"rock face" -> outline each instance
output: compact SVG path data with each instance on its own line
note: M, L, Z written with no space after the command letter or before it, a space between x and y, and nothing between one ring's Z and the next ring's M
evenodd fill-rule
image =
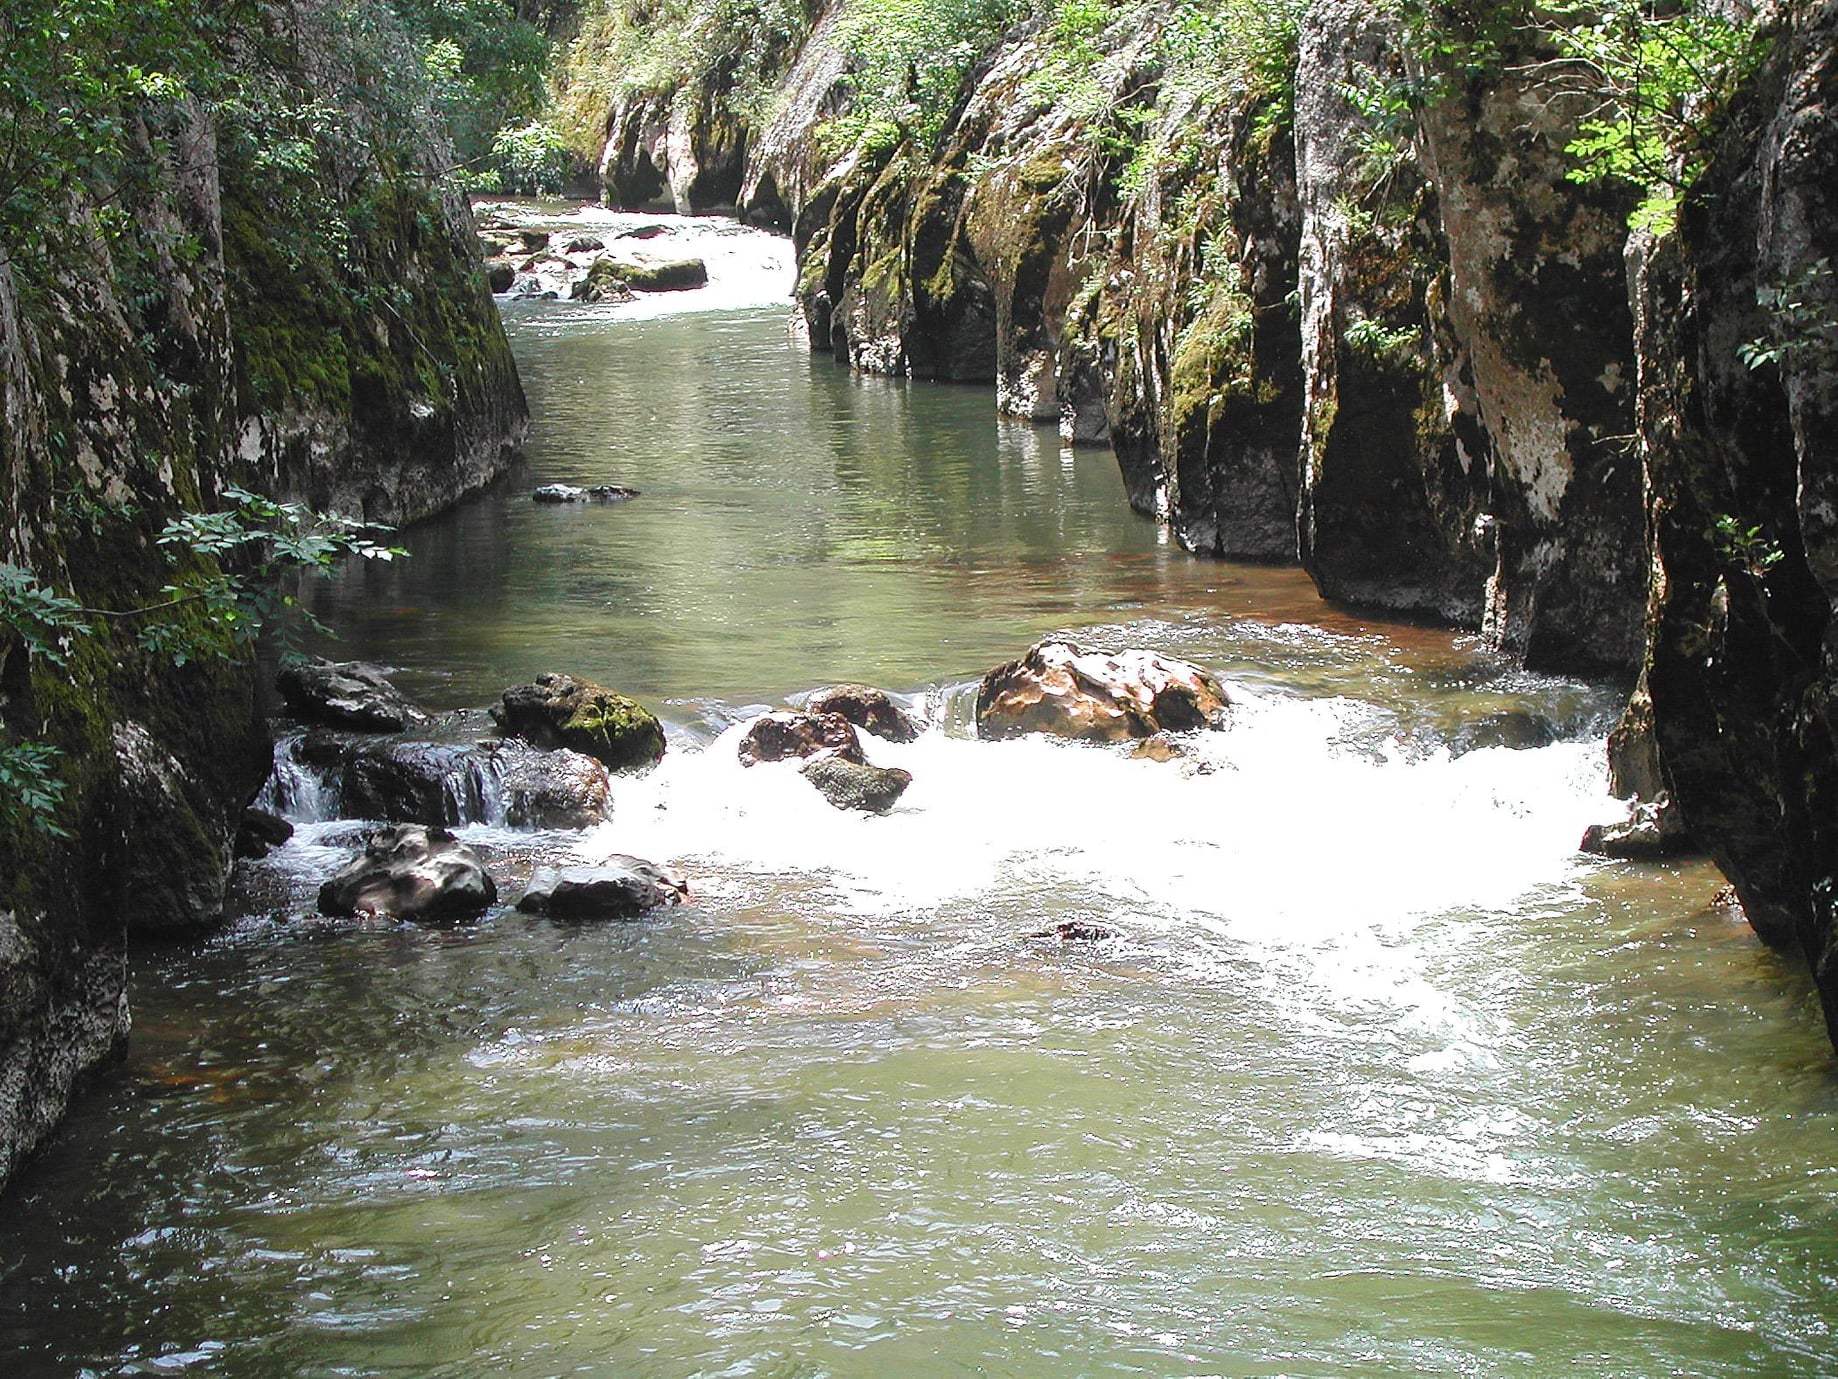
M1645 673L1658 759L1684 822L1733 884L1751 924L1768 942L1805 955L1821 993L1828 1024L1838 1037L1838 678L1838 336L1838 142L1838 4L1791 6L1784 32L1728 120L1705 175L1685 205L1676 237L1636 247L1640 409L1657 564Z
M891 809L912 782L912 774L900 768L888 768L850 760L834 752L826 752L810 759L801 769L801 774L817 788L831 804L838 808L879 814Z
M115 123L121 145L95 159L77 190L33 211L9 201L0 294L0 562L30 569L41 584L98 609L153 605L175 574L158 532L178 512L217 507L227 483L384 522L428 514L495 476L511 458L525 419L515 368L477 263L466 202L437 190L449 160L423 111L383 105L347 20L387 48L395 29L387 6L363 0L355 6L260 6L249 22L267 30L227 59L260 52L259 70L243 73L279 105L337 109L324 139L306 138L296 151L310 169L278 173L236 105L147 102ZM191 654L182 666L139 645L131 627L98 625L65 666L28 651L0 627L0 743L40 742L58 749L63 838L0 810L0 1183L49 1130L74 1081L127 1035L125 935L203 930L221 921L224 882L241 813L266 776L269 755L250 660ZM201 628L180 612L165 627L181 647Z
M432 925L448 925L474 920L497 902L497 886L475 853L444 830L416 825L405 825L369 836L361 854L320 888L318 906L325 915L386 917Z
M679 905L690 895L687 882L679 875L648 861L617 853L600 865L589 867L545 868L537 870L517 905L519 911L570 921L633 919L660 907Z
M290 712L305 723L375 732L397 732L427 721L427 715L391 685L380 667L366 663L316 660L285 666L277 676L277 686Z
M844 718L855 727L891 742L904 743L916 740L920 731L910 716L897 706L886 692L866 686L850 684L828 688L813 696L809 702L810 711L817 715L835 714Z
M1046 641L1033 646L1021 659L989 671L979 687L976 712L978 735L993 741L1037 732L1087 741L1111 742L1148 738L1158 733L1223 727L1228 702L1218 682L1191 664L1138 649L1114 653L1089 651L1070 642Z
M738 755L744 766L828 753L857 764L865 761L860 741L851 723L840 714L775 712L754 719L739 743Z
M531 683L507 689L490 715L504 734L525 739L542 749L566 748L589 755L615 771L637 769L654 764L664 754L665 742L661 725L650 712L632 700L599 685L564 674L545 673Z

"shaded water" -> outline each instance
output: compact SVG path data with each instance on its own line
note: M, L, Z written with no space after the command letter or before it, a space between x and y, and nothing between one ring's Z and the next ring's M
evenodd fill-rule
M787 345L780 312L746 311L743 291L720 310L643 319L564 307L513 307L512 329L540 426L529 481L632 482L646 496L617 507L538 508L522 483L406 538L417 557L333 588L320 612L436 708L474 704L536 670L570 668L662 706L674 746L657 772L616 782L614 822L580 837L471 829L511 894L537 859L633 850L686 868L697 903L638 924L573 929L506 913L454 934L299 918L351 830L320 824L250 879L252 917L203 950L140 956L132 1058L81 1105L56 1151L22 1175L0 1221L0 1341L31 1373L804 1375L1831 1373L1838 1306L1838 1087L1807 987L1710 901L1709 867L1595 865L1571 851L1583 824L1606 815L1599 742L1611 696L1582 685L1506 672L1463 639L1334 614L1292 573L1193 562L1128 513L1107 457L1063 455L1051 433L994 424L986 393L855 380ZM1232 727L1168 764L1046 742L976 743L964 732L963 680L1057 628L1180 652L1219 670L1236 697ZM888 818L839 815L788 768L739 768L731 727L743 710L844 677L911 691L936 727L912 745L868 744L916 783ZM1117 938L1069 946L1024 937L1065 917L1103 921Z

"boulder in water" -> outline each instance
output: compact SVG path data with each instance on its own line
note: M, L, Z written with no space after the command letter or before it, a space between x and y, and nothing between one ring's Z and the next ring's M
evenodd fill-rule
M815 713L774 712L759 716L750 723L738 747L739 758L744 766L831 753L850 762L861 763L865 760L859 739L851 723L838 713Z
M474 920L497 901L497 886L476 854L444 830L409 824L375 833L366 838L363 852L322 886L317 901L324 914L388 916L424 924L443 925Z
M607 821L611 813L610 785L605 767L593 758L568 749L540 750L521 740L488 740L475 744L416 741L341 741L329 733L306 738L295 749L296 757L333 770L343 812L350 817L447 827L499 819L512 827L583 828Z
M708 274L705 262L701 258L688 257L676 259L641 257L616 257L609 255L597 260L589 270L587 280L590 286L614 285L638 292L653 292L689 290L707 286Z
M1587 829L1579 846L1582 852L1628 860L1656 860L1692 851L1693 842L1668 794L1663 791L1657 800L1634 802L1628 820L1613 823L1592 825Z
M913 781L912 774L902 769L882 767L847 759L834 752L824 752L810 759L801 769L801 774L809 781L837 808L880 814L890 809Z
M987 739L1006 739L1030 733L1044 733L1086 741L1119 741L1150 737L1159 732L1223 727L1228 701L1218 681L1190 663L1141 649L1113 653L1090 651L1070 642L1051 640L1034 645L1021 659L988 672L979 689L976 716L979 735Z
M496 295L502 295L510 291L516 279L516 268L509 260L502 258L494 258L486 261L485 269L489 290Z
M617 853L598 866L538 869L517 905L519 911L565 920L631 919L663 906L680 904L690 894L687 883L682 876L639 858Z
M258 859L290 840L294 832L293 824L272 811L251 806L243 810L234 843L234 856L241 859Z
M379 666L363 662L334 662L316 659L285 666L275 682L289 710L304 722L363 731L396 732L426 721L428 716L392 685Z
M636 702L595 683L564 674L548 673L537 676L534 682L505 689L499 703L491 708L491 717L505 736L521 738L544 750L566 748L589 755L615 771L646 767L660 760L665 750L663 731L656 717Z
M566 748L543 751L513 739L483 745L498 775L506 823L514 827L553 829L579 829L607 821L612 815L611 789L606 767L594 757Z
M819 714L832 713L841 715L854 726L889 741L904 743L917 739L919 731L912 718L897 706L885 691L862 685L846 684L826 689L813 696L809 703L809 711Z

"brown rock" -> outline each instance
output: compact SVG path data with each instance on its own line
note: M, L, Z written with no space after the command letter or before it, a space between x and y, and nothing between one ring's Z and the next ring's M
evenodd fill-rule
M851 723L839 714L775 712L762 715L751 723L738 748L739 759L746 766L812 756L829 751L848 762L861 763L865 760L859 739Z
M919 735L919 729L910 716L898 707L885 691L858 684L844 684L821 691L810 699L809 711L819 714L839 714L856 727L889 741L904 743L912 741Z
M977 698L978 734L987 739L1002 739L1037 732L1090 741L1119 741L1149 737L1160 732L1222 727L1228 700L1216 680L1191 663L1136 649L1114 653L1089 651L1066 641L1043 641L1020 658L985 675Z

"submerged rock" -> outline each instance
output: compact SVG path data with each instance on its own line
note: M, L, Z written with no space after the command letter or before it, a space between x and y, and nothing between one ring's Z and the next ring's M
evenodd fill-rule
M320 888L318 906L324 914L388 916L425 924L444 925L474 920L497 901L497 886L476 854L444 830L410 824L372 834L365 840L364 851Z
M1106 926L1088 921L1076 920L1065 920L1044 929L1032 932L1025 936L1028 940L1041 940L1057 942L1100 942L1117 936L1117 931Z
M1692 840L1669 796L1662 794L1658 800L1634 802L1628 820L1605 824L1590 825L1579 846L1581 851L1597 855L1633 860L1653 860L1678 855L1692 850Z
M540 486L532 492L533 502L555 504L575 503L595 501L604 502L615 502L629 500L642 495L637 489L619 485L595 485L586 487L557 483Z
M836 713L775 712L762 715L752 721L738 746L738 754L743 766L814 756L827 751L849 762L861 763L865 760L859 739L849 720Z
M898 707L885 691L858 684L844 684L823 690L810 698L809 708L812 713L840 715L856 727L892 742L904 743L916 740L920 730L911 717Z
M1217 681L1193 664L1144 650L1111 653L1088 651L1070 642L1046 640L1033 646L1021 659L992 670L983 679L977 699L976 720L980 737L999 740L1036 732L1089 741L1119 741L1149 737L1160 732L1223 727L1228 700Z
M891 809L912 782L911 773L899 768L888 768L850 760L830 751L813 757L801 769L801 774L817 788L834 807L879 814Z
M428 721L428 716L392 685L380 667L370 663L315 660L288 665L280 671L275 682L289 710L305 723L365 731L394 732Z
M508 688L489 713L505 736L522 738L543 749L567 748L591 756L614 770L630 770L654 764L666 751L662 728L657 718L635 701L592 682L559 673L545 673L532 683Z
M538 869L516 906L519 911L564 920L630 919L660 907L680 904L689 896L689 887L684 877L648 861L619 853L597 866Z

